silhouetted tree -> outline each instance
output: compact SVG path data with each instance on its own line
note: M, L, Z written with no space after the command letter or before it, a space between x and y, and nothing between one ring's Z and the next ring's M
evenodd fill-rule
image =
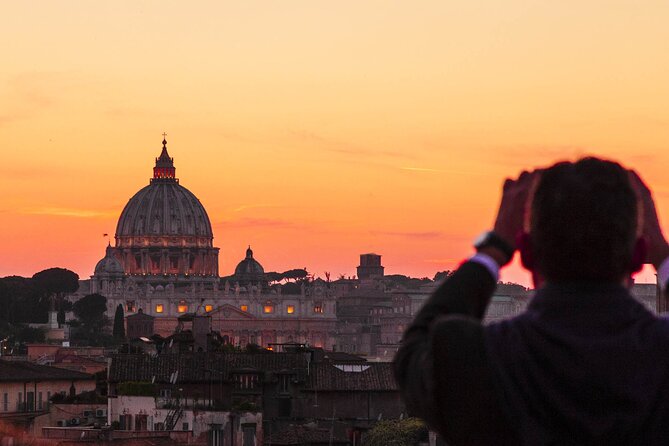
M384 283L390 288L396 288L417 289L421 286L433 282L428 278L414 278L399 274L393 275L387 275L383 277Z
M94 294L90 294L85 296L73 304L73 310L75 315L80 322L83 328L92 333L103 329L106 321L104 314L106 310L106 297L96 293Z
M423 421L417 418L407 418L402 420L394 420L382 421L376 424L371 430L367 432L363 438L363 446L412 446L418 444L420 440L427 441L428 431Z
M292 269L282 273L284 281L285 280L295 280L295 281L303 279L307 277L308 273L306 269Z
M35 273L32 277L32 282L38 291L39 297L38 307L40 312L45 313L53 309L59 312L63 311L62 322L59 317L59 322L64 323L64 312L69 310L70 303L65 300L65 296L78 290L79 286L79 276L72 271L64 268L54 267Z
M9 276L0 279L0 321L3 321L14 324L19 323L32 323L30 322L42 323L46 322L48 307L44 306L40 306L40 296L31 279L18 276Z
M67 269L55 267L47 269L34 274L32 279L36 287L48 295L56 294L57 295L61 295L67 293L72 293L78 290L79 286L79 276L75 273Z
M114 318L113 331L113 336L116 341L121 342L125 339L124 314L123 307L120 303L116 309Z
M444 270L446 271L441 271L436 273L433 279L433 281L440 281L447 278L454 273L450 270Z
M265 280L266 280L271 283L273 282L277 282L281 281L284 278L282 273L274 272L266 272L265 275Z

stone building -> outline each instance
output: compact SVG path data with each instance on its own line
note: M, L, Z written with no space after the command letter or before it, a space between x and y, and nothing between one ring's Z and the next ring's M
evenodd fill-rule
M51 397L57 394L74 395L82 392L95 390L95 380L93 376L88 374L56 367L35 364L29 362L0 360L0 419L7 419L25 417L33 417L35 413L47 411L49 406Z
M294 346L290 352L230 353L213 352L148 355L117 355L112 358L109 374L109 382L111 399L110 422L121 422L123 415L132 414L133 418L126 418L122 425L136 426L138 415L145 415L140 423L149 430L165 428L167 410L157 413L154 409L183 409L177 422L170 423L178 429L192 429L194 421L183 415L196 410L215 410L238 414L246 411L262 413L263 432L267 436L280 432L292 425L310 424L319 427L336 428L334 433L339 439L352 429L367 429L381 419L396 419L406 412L395 382L391 363L375 363L350 355ZM127 382L153 383L155 395L151 400L143 400L144 412L124 406L123 384Z
M143 313L143 309L139 308L136 313L130 314L126 319L126 337L129 339L134 339L142 337L149 338L155 333L154 325L155 317Z
M211 317L212 327L231 343L243 345L250 342L266 346L270 343L294 342L329 348L336 346L336 310L333 292L328 283L317 281L304 286L295 294L283 294L280 284L269 288L262 266L249 246L233 275L224 280L219 276L218 265L219 248L214 246L212 226L204 206L197 197L179 182L173 160L167 152L167 141L163 140L160 156L156 158L151 181L132 197L121 212L116 229L114 247L110 243L103 258L98 262L90 279L80 281L80 288L71 299L75 300L87 294L99 293L107 297L107 315L112 318L117 305L121 304L127 320L135 321L135 315L142 311L142 325L147 316L153 317L153 331L164 336L172 334L177 326L179 317L189 313L207 314Z
M360 255L360 264L357 268L358 279L362 280L373 279L382 279L384 275L384 268L381 262L381 255L371 253Z

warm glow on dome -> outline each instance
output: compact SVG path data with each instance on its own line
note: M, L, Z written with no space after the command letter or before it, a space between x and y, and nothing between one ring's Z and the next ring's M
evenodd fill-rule
M148 276L149 280L173 281L175 276L184 280L193 276L206 277L205 281L211 281L218 277L218 248L213 247L213 233L210 221L205 208L195 195L179 183L175 176L175 167L166 147L167 141L163 140L161 155L155 160L154 175L149 184L136 193L125 206L118 221L115 238L116 242L114 257L120 262L126 274Z

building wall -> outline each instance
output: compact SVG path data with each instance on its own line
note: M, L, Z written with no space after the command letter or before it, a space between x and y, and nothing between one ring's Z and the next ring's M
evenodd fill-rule
M376 420L380 417L384 419L392 419L397 418L406 410L399 393L395 391L341 391L334 392L330 391L324 392L303 391L303 398L294 401L295 417L314 418L329 418L363 420Z
M212 328L236 345L255 343L266 347L269 343L297 342L330 349L337 345L336 326L336 302L332 291L323 282L303 288L301 294L281 294L280 288L262 291L256 286L249 289L228 284L222 287L194 283L189 286L176 288L171 285L153 287L147 284L137 284L131 279L124 279L122 285L107 288L107 315L112 318L118 304L122 305L126 319L142 310L144 314L154 317L154 332L163 336L171 335L177 326L179 316L187 312L210 313L213 319ZM79 293L86 293L90 288L90 281L85 281ZM74 295L73 300L84 296Z
M57 427L59 422L66 421L71 424L73 419L78 419L80 424L87 424L89 421L98 423L103 426L107 420L106 416L107 404L104 403L100 404L50 404L48 413L35 417L30 428L34 436L42 436L42 428L47 427ZM104 410L104 417L96 417L97 410ZM94 416L85 417L90 411Z
M95 390L95 380L90 380L78 380L74 381L68 380L56 381L0 382L0 414L33 411L46 411L48 408L48 402L50 397L58 393L70 394L70 386L74 385L77 394L82 392Z
M235 444L243 445L244 430L250 427L255 428L255 445L261 445L263 436L262 425L263 420L262 413L218 411L196 410L186 407L176 425L174 430L185 430L192 431L195 439L202 439L212 427L221 431L224 438L230 438L230 434L235 436ZM136 424L137 416L146 416L146 426L148 431L155 431L158 423L164 423L171 409L161 407L159 399L145 396L119 396L108 398L108 423L119 422L121 416L130 416L131 429L125 430L136 430Z
M46 356L51 357L55 357L56 353L62 348L60 345L48 344L27 344L27 355L29 359L33 361Z

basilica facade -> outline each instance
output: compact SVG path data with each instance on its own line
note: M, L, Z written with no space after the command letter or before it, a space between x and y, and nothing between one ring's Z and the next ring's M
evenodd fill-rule
M122 305L126 317L139 312L155 317L155 331L162 335L172 334L177 325L179 316L189 313L205 314L211 317L212 327L233 344L244 345L249 342L264 346L274 343L296 342L329 349L335 348L336 303L328 283L317 281L301 287L299 294L283 294L280 285L268 286L262 265L256 260L250 246L232 275L223 281L219 275L218 264L219 248L215 247L212 227L205 208L198 198L178 181L173 159L168 155L167 142L164 138L149 184L138 191L128 202L120 214L114 238L114 245L109 244L104 257L98 262L90 279L82 280L75 299L91 293L98 293L107 297L107 315L112 318L118 305Z

